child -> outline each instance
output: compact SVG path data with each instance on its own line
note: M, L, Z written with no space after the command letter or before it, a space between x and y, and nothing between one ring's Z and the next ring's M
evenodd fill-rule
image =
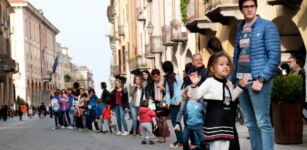
M103 130L103 119L101 117L102 112L105 106L106 105L102 103L102 99L98 99L97 101L96 110L95 108L96 114L96 123L99 124L99 131L102 132Z
M189 92L191 99L198 99L203 98L207 103L207 107L204 125L204 141L210 145L210 150L228 150L230 145L230 141L234 140L234 128L231 122L232 122L233 115L230 104L236 99L243 90L242 87L246 86L246 85L251 83L244 79L239 81L239 85L235 89L230 81L226 80L231 73L232 69L232 63L230 57L226 53L222 52L217 52L211 56L208 62L208 73L209 77L200 87L196 87L199 81L201 80L197 72L191 73L190 78L193 84L189 87Z
M176 126L174 128L175 131L180 131L180 124L182 116L184 116L184 121L185 127L183 131L183 137L182 135L183 141L183 148L184 150L188 150L190 149L189 144L189 138L194 139L195 141L195 149L200 149L203 137L203 127L204 119L206 112L206 103L202 101L196 99L192 99L188 97L189 94L187 89L185 89L182 96L183 100L181 105L180 110L177 116L176 122Z
M105 106L102 111L102 115L101 116L102 122L106 130L102 132L104 133L108 133L106 132L112 133L111 120L112 115L111 110L111 99L112 98L108 97L106 98L105 99L105 104L106 102Z
M152 110L148 108L148 102L149 101L145 100L141 102L141 107L139 109L139 114L141 127L142 139L142 144L146 144L146 137L150 138L149 139L149 144L154 144L153 140L152 142L154 135L153 137L152 128L152 118L156 116L156 113Z

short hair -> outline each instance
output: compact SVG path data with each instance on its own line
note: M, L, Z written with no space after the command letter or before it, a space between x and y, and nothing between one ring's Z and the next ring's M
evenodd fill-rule
M158 75L160 75L160 70L158 69L153 69L151 72L151 76Z
M174 68L172 62L168 61L166 61L162 64L162 68L165 73L169 73L174 71Z
M191 62L189 64L188 62L185 66L185 71L184 69L185 73L188 73L191 68L193 68L193 66Z
M84 98L88 98L88 94L87 93L83 93L81 96L81 98L86 97Z
M141 103L141 107L148 107L148 100L143 100Z
M243 7L243 3L247 1L254 1L256 7L258 7L257 0L239 0L239 7L241 11Z
M198 56L202 57L202 55L198 53L194 54L192 57L192 62L196 56Z
M101 86L105 88L107 87L107 86L106 82L101 82Z
M297 63L297 58L295 56L291 56L287 59L294 59Z
M78 82L74 82L73 84L73 88L77 89L78 87L79 89L80 85Z

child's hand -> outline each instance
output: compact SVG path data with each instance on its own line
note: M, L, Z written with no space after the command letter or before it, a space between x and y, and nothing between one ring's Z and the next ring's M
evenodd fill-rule
M240 79L239 81L239 85L242 87L248 86L246 85L253 83L250 81L249 83L248 80L243 78L244 79Z
M198 72L194 72L190 74L189 77L192 83L192 86L196 86L200 81L201 79L199 75L198 76Z
M183 100L188 100L189 99L188 92L189 88L185 88L182 93L182 95L181 95Z
M177 124L174 128L175 131L180 131L180 126Z

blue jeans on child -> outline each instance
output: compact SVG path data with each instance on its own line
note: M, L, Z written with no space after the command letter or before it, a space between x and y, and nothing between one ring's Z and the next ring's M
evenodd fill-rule
M122 105L115 105L115 112L117 121L117 125L120 132L122 132L122 125L120 124L123 124L124 128L125 131L129 131L128 130L125 118L125 113L124 109Z
M133 122L132 126L132 130L133 132L137 132L137 125L138 117L139 107L138 107L131 105L130 108L131 113Z
M272 82L271 80L269 81L264 83L262 88L260 92L256 92L252 90L252 85L247 85L244 89L243 93L239 96L239 101L243 111L245 124L247 126L249 133L252 150L273 150L274 148L274 140L273 131L270 119L270 102L272 86Z
M176 126L176 122L177 116L180 110L180 104L179 106L175 106L171 105L170 108L170 112L171 122L174 128ZM183 144L182 135L182 128L181 124L179 124L180 128L180 131L175 131L176 137L176 144Z
M194 136L195 144L196 148L194 149L200 149L200 146L202 142L203 138L203 124L198 124L194 125L186 125L183 131L183 137L182 135L183 141L183 150L190 150L189 143L189 141L190 137Z

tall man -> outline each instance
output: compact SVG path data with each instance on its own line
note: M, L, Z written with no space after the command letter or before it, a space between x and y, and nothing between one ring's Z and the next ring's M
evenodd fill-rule
M278 31L275 25L271 22L256 15L257 5L257 0L239 0L239 8L244 17L244 21L240 22L237 27L234 55L234 69L232 77L232 82L235 83L240 79L245 78L254 82L250 85L246 86L243 93L239 97L240 102L244 115L245 122L248 128L252 150L274 150L274 141L273 132L270 120L270 99L272 84L272 78L277 72L277 68L280 62L280 40Z

